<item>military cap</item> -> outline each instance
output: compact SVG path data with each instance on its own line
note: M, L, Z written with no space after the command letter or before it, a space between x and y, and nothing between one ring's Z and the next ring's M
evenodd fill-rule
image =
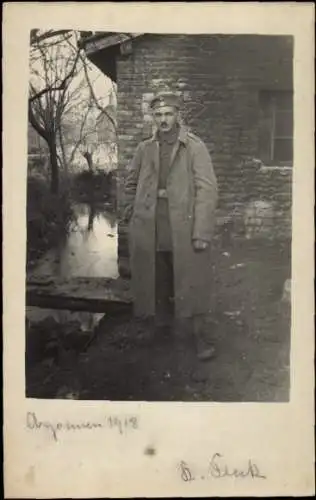
M155 95L151 101L150 106L153 109L157 107L166 106L172 106L178 108L180 108L180 101L179 97L176 93L169 91L171 92L161 92Z

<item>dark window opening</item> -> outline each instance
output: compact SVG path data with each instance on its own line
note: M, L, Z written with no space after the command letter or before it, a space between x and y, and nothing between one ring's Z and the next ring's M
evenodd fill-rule
M265 164L276 165L291 165L293 161L293 91L264 91L260 93L260 109L259 132L259 144L260 156Z

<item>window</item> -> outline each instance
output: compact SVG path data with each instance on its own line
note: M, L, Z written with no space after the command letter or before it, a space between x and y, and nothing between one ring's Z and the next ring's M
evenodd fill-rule
M265 91L260 93L260 117L259 124L260 128L259 143L260 155L264 163L272 165L287 165L292 164L293 158L293 91Z

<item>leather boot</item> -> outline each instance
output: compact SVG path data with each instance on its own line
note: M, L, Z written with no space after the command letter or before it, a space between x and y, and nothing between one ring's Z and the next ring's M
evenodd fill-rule
M194 317L194 332L195 348L195 352L197 363L194 367L192 374L192 380L198 383L206 383L210 379L211 375L211 371L209 362L213 360L215 356L215 349L211 342L210 338L211 334L207 326L208 326L203 317Z
M210 327L205 320L205 317L201 315L194 318L194 331L196 351L197 359L202 362L211 361L215 357L216 353L214 346L211 341L211 333L212 333L209 329Z

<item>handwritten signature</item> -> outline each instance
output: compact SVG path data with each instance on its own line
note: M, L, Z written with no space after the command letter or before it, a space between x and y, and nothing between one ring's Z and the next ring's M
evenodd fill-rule
M105 416L102 420L95 422L90 421L72 422L67 420L62 422L54 422L46 420L40 420L35 412L27 412L26 417L26 426L28 429L37 431L41 429L44 429L48 431L55 441L57 441L59 432L92 430L101 429L116 429L121 435L126 431L134 429L138 429L139 425L138 417L134 416L129 417Z
M205 472L198 474L194 473L192 468L185 461L181 461L179 465L180 478L185 482L190 482L198 479L203 480L211 478L218 479L227 477L243 479L247 478L256 479L266 479L266 476L262 474L257 464L252 459L248 459L245 467L229 466L223 455L219 453L214 453L206 468Z

